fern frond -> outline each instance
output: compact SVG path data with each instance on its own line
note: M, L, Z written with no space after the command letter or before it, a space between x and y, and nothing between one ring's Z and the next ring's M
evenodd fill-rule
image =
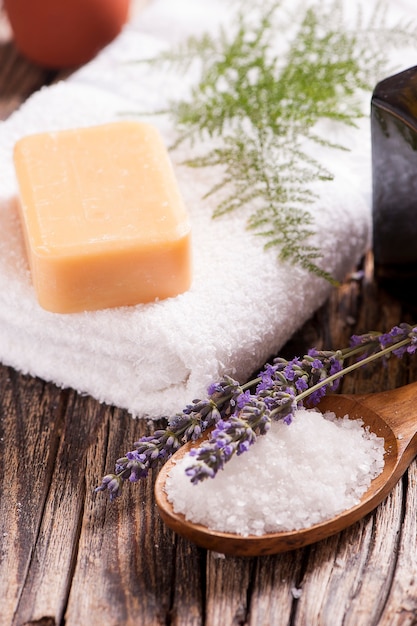
M346 24L342 2L336 0L324 9L319 1L301 13L298 6L296 13L297 25L284 53L277 54L276 40L285 38L287 24L281 25L286 13L280 13L281 3L274 0L242 0L233 27L220 29L218 36L206 35L200 38L190 38L186 44L159 56L155 61L167 63L183 71L196 61L201 66L200 79L194 86L189 98L171 103L170 112L180 132L175 147L186 141L194 148L209 137L217 146L186 160L187 165L193 167L220 167L219 180L204 196L222 195L214 212L217 218L231 211L245 211L248 227L265 240L265 248L277 247L281 261L296 263L333 283L332 278L318 264L320 250L308 242L315 233L314 217L308 207L318 199L309 186L317 180L330 181L334 175L304 148L305 142L331 149L346 150L345 146L331 141L319 133L317 123L323 120L348 127L356 127L359 119L369 113L362 110L358 95L371 90L387 63L387 53L390 48L415 44L416 26L409 21L388 29L385 22L386 3L379 3L366 23L359 7L354 26Z

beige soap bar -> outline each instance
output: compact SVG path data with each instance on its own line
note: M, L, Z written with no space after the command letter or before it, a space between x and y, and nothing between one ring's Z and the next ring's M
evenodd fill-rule
M80 129L29 135L18 141L15 147L14 158L20 196L20 213L33 283L41 306L52 312L66 313L143 303L175 296L187 290L191 281L191 259L190 222L174 174L168 154L158 130L147 123L125 121Z

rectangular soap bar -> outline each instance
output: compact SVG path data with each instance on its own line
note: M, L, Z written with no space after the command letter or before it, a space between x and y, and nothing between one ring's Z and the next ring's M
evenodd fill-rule
M91 127L30 135L19 140L15 145L14 160L20 195L19 209L33 282L40 305L51 312L67 313L138 304L175 296L187 290L191 282L191 255L190 224L166 148L158 130L150 124L132 121L122 121Z

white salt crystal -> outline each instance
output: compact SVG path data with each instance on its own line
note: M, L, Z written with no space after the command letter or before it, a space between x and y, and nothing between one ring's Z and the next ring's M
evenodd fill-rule
M187 519L216 530L244 535L254 535L305 528L330 518L357 504L370 485L371 480L381 473L384 465L384 441L364 427L362 420L349 420L347 416L340 418L331 413L323 414L316 410L301 410L296 412L293 422L288 426L281 421L272 423L268 434L259 438L249 451L230 460L214 479L208 479L194 486L185 474L185 469L193 463L193 458L187 455L172 468L166 483L167 496L176 512L183 513Z
M301 588L293 587L291 589L291 593L294 599L298 599L300 598L302 594L302 590Z

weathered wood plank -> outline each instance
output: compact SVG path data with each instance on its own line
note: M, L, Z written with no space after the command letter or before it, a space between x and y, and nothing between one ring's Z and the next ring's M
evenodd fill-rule
M145 422L133 420L131 416L125 412L107 408L102 414L103 422L96 431L96 440L87 457L87 464L79 470L86 471L84 480L86 484L84 508L78 547L78 555L71 587L65 622L67 626L89 623L92 614L98 624L105 626L109 625L146 623L150 625L165 624L171 601L171 582L174 578L175 538L162 524L157 514L152 491L153 481L149 479L125 491L121 498L110 504L105 494L93 494L94 487L99 484L103 474L113 470L114 460L126 451L126 446L138 439L148 428Z
M207 555L205 551L199 549L188 541L178 538L175 556L174 577L171 581L172 605L167 616L169 623L173 626L199 626L204 623L205 615L204 607L205 603L204 591L205 583L205 572Z
M302 581L306 557L309 551L303 550L299 550L289 553L266 557L261 557L257 559L251 582L249 598L249 608L247 620L248 626L257 626L261 624L290 624L302 589L299 584Z
M417 624L417 512L417 465L415 461L408 471L405 481L406 496L403 514L404 516L401 527L401 540L399 546L395 572L380 621L380 626L409 626Z
M19 97L22 102L26 98L33 92L42 86L51 82L58 72L46 70L38 66L23 58L15 49L11 41L0 44L0 97L3 101L7 98Z
M253 559L227 557L221 558L215 553L207 552L206 581L206 624L212 626L219 624L240 625L246 623L250 600L248 593L253 567Z
M86 456L90 447L95 445L96 433L100 423L104 409L93 411L89 410L90 401L86 398L80 398L74 392L64 393L68 398L59 432L59 444L53 466L44 478L47 493L42 509L42 517L38 532L32 547L32 557L25 578L14 621L16 625L52 616L59 622L64 612L69 591L77 549L80 521L86 489L84 473L86 464ZM46 410L46 416L50 415L50 411Z
M37 379L19 376L9 368L0 367L0 374L0 515L0 536L2 540L2 547L0 563L0 577L2 604L0 622L10 626L18 609L30 569L34 562L34 551L39 535L53 467L59 443L59 433L62 422L62 402L59 392L51 386L47 391L45 384Z
M379 507L376 514L369 516L345 531L321 544L312 547L302 585L302 592L297 609L294 624L301 625L310 622L322 626L332 626L338 624L357 626L366 626L377 623L389 589L396 561L402 502L401 483L383 506Z

